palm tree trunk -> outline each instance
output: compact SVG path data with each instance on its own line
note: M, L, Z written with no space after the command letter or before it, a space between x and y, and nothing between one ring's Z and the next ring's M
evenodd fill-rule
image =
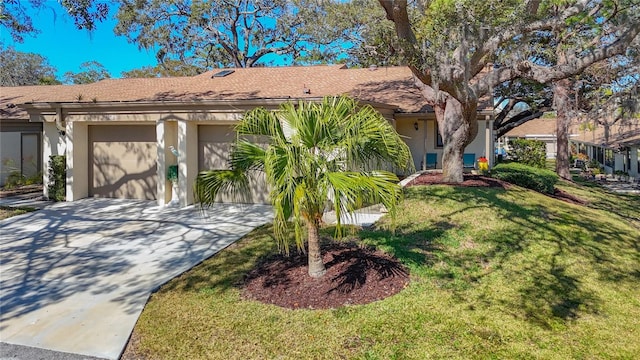
M319 224L315 221L307 221L308 237L308 272L311 277L317 278L323 276L326 272L326 270L323 262L320 248L319 233Z

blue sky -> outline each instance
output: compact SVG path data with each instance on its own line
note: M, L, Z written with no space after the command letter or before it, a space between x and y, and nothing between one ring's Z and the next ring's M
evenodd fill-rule
M47 8L31 12L33 23L41 32L34 37L26 36L23 43L17 43L12 40L10 35L3 30L0 35L0 39L5 46L13 46L17 51L38 53L48 59L49 63L58 70L57 77L62 80L64 72L71 71L77 72L81 63L93 60L100 62L110 73L112 77L120 77L121 72L148 65L156 65L155 53L151 51L139 50L135 44L129 44L124 37L117 36L112 32L116 21L110 20L98 24L97 30L92 33L82 30L77 30L72 20L59 5L57 1L47 1Z

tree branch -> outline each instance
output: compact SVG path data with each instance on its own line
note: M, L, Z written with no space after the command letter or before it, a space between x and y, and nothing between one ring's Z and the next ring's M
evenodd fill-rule
M496 137L498 138L504 136L508 131L521 125L531 120L541 117L545 113L542 111L536 111L526 110L511 118L507 121L502 124L499 128L495 128L494 124L494 129L496 132Z
M417 50L418 44L417 39L412 29L408 14L406 0L379 0L380 5L383 7L387 15L387 19L393 21L400 44L401 50L405 58L408 59L409 66L416 77L418 77L423 84L432 84L432 79L429 69L422 71L416 67L416 60L419 58Z

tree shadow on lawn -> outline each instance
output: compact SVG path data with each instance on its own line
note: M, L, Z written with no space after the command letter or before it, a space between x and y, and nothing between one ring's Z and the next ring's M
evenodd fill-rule
M510 195L519 198L517 203L506 200L505 190L481 188L457 188L453 191L444 187L412 187L407 194L407 199L423 200L423 206L436 199L475 204L441 216L436 223L428 224L417 230L415 224L400 225L394 234L380 230L363 230L360 235L367 242L389 250L411 269L435 280L437 285L452 292L459 301L482 304L487 307L499 307L512 315L548 329L558 322L575 319L586 313L598 314L603 301L589 289L591 281L636 283L640 279L638 246L639 240L629 233L610 226L596 215L584 216L580 206L559 202L550 208L526 190L510 190ZM479 243L477 249L449 241L451 233L464 229L469 224L456 224L453 216L480 207L486 207L497 213L505 231L483 233L473 240ZM490 286L503 285L508 292L517 291L518 297L498 296ZM587 272L596 272L595 281L581 272L585 267ZM495 274L499 270L498 277L503 278L504 285L495 282Z
M621 217L640 230L640 199L640 195L636 194L614 193L604 187L599 183L595 181L581 179L580 177L573 175L573 183L566 181L561 181L565 186L574 187L577 185L594 190L592 193L596 199L591 199L587 205L590 208L606 211L612 213Z
M273 229L271 224L266 224L255 229L250 233L251 239L242 240L229 246L225 249L214 255L213 259L209 258L196 266L191 270L166 284L159 290L160 293L178 290L187 292L192 291L213 291L217 293L222 293L241 284L245 275L251 270L258 259L266 254L277 253L276 241L273 237ZM270 240L264 241L264 237Z

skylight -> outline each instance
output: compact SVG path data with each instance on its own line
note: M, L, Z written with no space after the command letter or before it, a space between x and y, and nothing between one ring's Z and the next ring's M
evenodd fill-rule
M235 70L223 70L221 71L216 73L212 75L212 78L220 77L224 77L231 74L235 72Z

